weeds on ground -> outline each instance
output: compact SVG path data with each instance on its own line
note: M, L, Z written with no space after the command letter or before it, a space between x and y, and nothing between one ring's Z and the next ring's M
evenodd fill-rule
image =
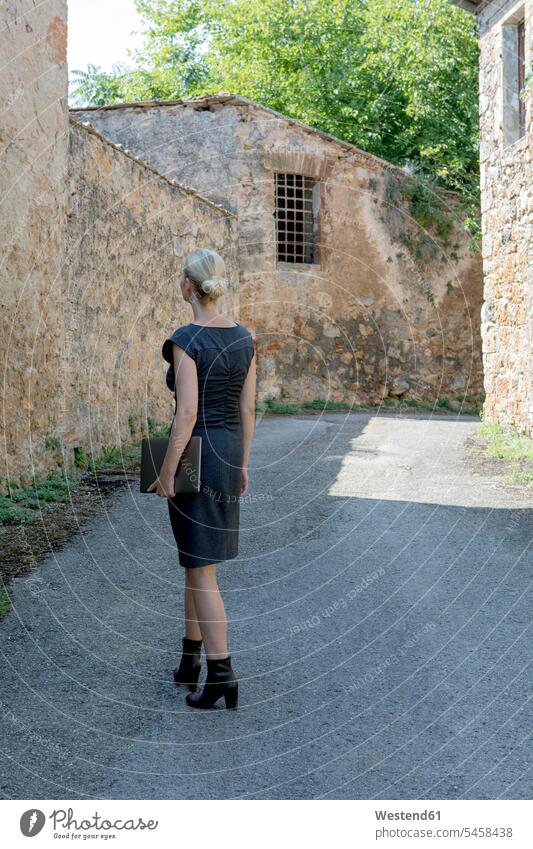
M6 615L9 611L11 607L10 603L9 598L6 592L3 588L0 588L0 619Z
M481 408L479 399L472 398L468 396L459 396L453 402L446 398L440 398L434 403L421 402L414 399L405 399L385 398L381 404L361 403L350 403L318 399L311 401L305 401L300 404L292 403L270 397L258 402L255 410L260 413L287 414L301 414L307 410L332 411L354 411L377 410L381 408L400 410L411 410L415 412L437 412L441 410L462 415L480 415ZM464 403L468 400L468 404Z
M512 428L503 428L497 423L482 422L480 429L480 434L486 444L486 452L487 456L508 460L518 460L533 461L533 439L524 434L520 434Z
M0 524L30 524L38 518L38 512L45 503L56 502L68 502L69 492L78 482L80 477L79 473L73 472L69 478L54 473L43 479L36 478L32 484L14 487L10 489L10 493L0 493Z
M69 499L69 493L76 490L86 472L96 474L103 469L107 472L123 472L127 462L133 464L139 459L140 443L138 437L133 443L113 444L103 445L100 456L88 457L85 447L79 445L73 449L74 459L74 467L67 472L56 472L41 476L36 476L29 482L23 479L16 484L8 483L5 478L0 478L0 525L26 525L34 523L39 517L39 511L47 503L66 503ZM159 427L156 421L150 417L147 423L150 436L162 437L169 435L169 427Z
M500 460L506 463L508 467L507 478L508 482L515 485L523 485L533 490L533 439L526 435L518 433L514 428L508 427L504 428L500 424L491 422L482 422L480 429L480 435L483 442L482 455Z

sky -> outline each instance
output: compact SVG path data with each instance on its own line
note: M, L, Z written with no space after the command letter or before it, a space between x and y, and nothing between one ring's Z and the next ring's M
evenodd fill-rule
M113 64L121 62L130 64L127 54L128 48L140 46L141 40L139 36L132 35L133 31L142 29L141 20L135 9L134 0L68 0L68 62L69 70L85 70L88 64L99 65L103 70L110 71Z

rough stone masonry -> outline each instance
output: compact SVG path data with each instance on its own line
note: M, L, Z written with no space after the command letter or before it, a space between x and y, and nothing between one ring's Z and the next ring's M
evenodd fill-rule
M51 0L44 5L25 0L2 7L6 72L1 85L3 111L1 193L4 228L0 238L4 260L0 271L1 335L3 353L2 438L6 450L1 485L73 462L75 448L97 456L104 445L123 442L153 419L165 419L172 406L164 391L164 365L158 358L160 339L189 316L180 300L176 278L186 251L200 244L213 244L226 259L231 290L224 309L253 330L259 355L259 398L276 397L298 400L378 401L385 397L430 400L481 394L482 378L479 322L482 294L480 258L469 247L453 193L438 192L446 215L455 220L445 239L415 218L409 199L411 175L355 147L237 96L222 95L181 102L74 111L75 125L68 119L66 54L67 0ZM280 173L297 174L313 182L316 250L313 263L280 262L276 237L276 177Z
M481 259L472 252L458 213L459 198L451 192L438 193L443 205L442 215L454 221L446 240L416 219L406 197L414 182L407 172L341 141L241 97L221 94L181 101L116 104L109 107L71 110L74 119L88 121L107 137L124 145L168 177L177 178L236 213L238 222L241 315L256 337L259 356L259 398L280 397L290 400L378 401L385 397L410 398L428 402L482 393L481 343L479 329L482 294ZM317 251L313 263L280 262L276 239L276 173L306 176L319 187L314 197Z
M487 4L479 13L480 57L480 158L483 235L484 301L482 316L482 331L486 398L485 411L488 419L515 426L520 431L533 435L533 135L531 131L531 96L525 99L525 132L518 138L509 137L510 126L506 126L512 115L513 104L509 102L512 88L506 81L506 59L516 61L516 51L505 47L520 15L525 23L525 68L530 67L532 60L533 18L533 0L518 3L498 0Z
M0 342L3 355L1 437L3 447L0 489L7 492L12 485L31 480L32 475L72 466L76 456L99 457L103 447L131 441L150 429L151 423L171 423L173 399L165 384L161 346L163 339L190 316L180 296L178 278L186 251L207 240L225 257L230 285L227 308L235 317L240 313L235 215L164 177L93 130L68 121L66 56L67 18L66 1L3 3L0 20L5 72L0 83L2 104L0 199L3 226L0 232Z
M484 299L481 325L485 392L484 412L487 420L513 426L520 432L533 435L533 134L531 130L532 99L530 94L522 98L523 83L533 64L533 0L454 0L456 4L477 15L480 51L480 165Z

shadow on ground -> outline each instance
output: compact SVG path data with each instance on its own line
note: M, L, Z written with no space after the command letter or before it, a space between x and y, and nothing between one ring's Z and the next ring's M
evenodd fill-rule
M464 442L478 427L476 420L361 414L267 419L257 426L250 491L242 506L240 557L219 567L231 629L230 650L241 681L240 711L193 712L184 705L184 694L171 683L183 630L180 607L183 579L164 501L129 488L117 493L73 541L12 584L12 612L0 625L4 676L0 703L4 757L2 788L3 798L531 798L530 717L527 666L530 659L532 509L526 497L488 476L476 475L466 461Z

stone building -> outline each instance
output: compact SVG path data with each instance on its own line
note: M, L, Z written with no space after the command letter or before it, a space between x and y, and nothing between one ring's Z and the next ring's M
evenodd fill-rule
M238 222L241 319L253 330L258 347L259 395L296 400L328 399L352 403L404 397L435 403L437 399L479 395L482 390L481 349L479 328L482 288L480 257L472 252L458 215L459 197L448 191L430 199L441 204L439 221L417 219L412 195L415 182L406 171L337 139L241 97L223 93L187 100L122 104L70 110L74 120L88 122L108 138L123 145L169 178L176 178L235 213Z
M67 107L66 0L47 0L46 4L25 0L1 5L0 20L3 76L0 91L2 113L0 187L2 227L0 231L0 346L2 351L1 428L2 453L1 490L32 474L54 470L57 465L72 466L76 455L99 456L102 446L119 445L146 431L151 420L160 424L171 419L172 399L165 386L161 342L176 326L190 320L176 285L185 252L208 240L225 257L230 283L229 310L238 316L239 298L235 216L192 190L171 181L95 132L70 121Z
M465 0L457 4L477 15L480 47L480 155L483 240L484 300L482 315L482 336L487 419L514 426L520 431L533 435L533 138L531 114L532 108L531 97L522 97L524 82L533 60L533 0Z
M169 421L172 407L160 354L161 339L191 316L180 298L176 279L186 252L202 244L214 245L227 262L230 291L223 309L250 327L256 338L259 358L259 397L359 401L406 397L429 401L480 394L482 383L479 323L482 289L479 257L470 250L454 193L435 193L426 209L410 174L341 141L237 96L219 95L169 103L126 104L100 109L67 111L67 0L19 0L1 6L3 73L0 83L1 135L0 201L3 227L0 233L0 341L3 353L1 438L5 453L0 474L1 489L25 476L72 464L76 455L98 456L104 445L119 445L146 430L149 421Z
M170 181L93 130L72 122L69 131L68 196L65 257L62 271L65 284L63 305L64 325L63 388L66 407L61 431L63 445L83 447L120 444L141 432L149 418L161 423L172 416L172 399L161 376L166 368L161 356L162 341L175 327L190 320L188 307L181 299L179 280L185 254L206 240L225 257L230 285L226 306L232 314L239 315L238 265L235 216L192 191Z
M0 339L2 354L2 412L0 419L2 446L7 455L0 476L9 477L23 468L28 472L41 448L40 441L56 431L63 417L56 400L50 404L50 388L55 387L60 369L64 330L63 326L61 266L66 244L67 168L68 135L66 40L66 0L53 0L37 5L28 1L3 4L0 13L2 72L0 79L1 138L0 173ZM34 430L29 424L35 413L39 418Z

